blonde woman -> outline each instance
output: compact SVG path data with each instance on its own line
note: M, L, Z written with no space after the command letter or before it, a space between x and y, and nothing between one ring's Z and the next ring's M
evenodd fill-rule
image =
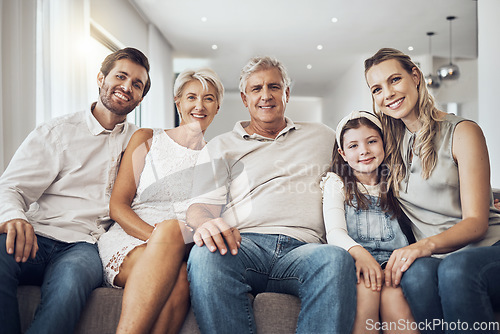
M386 284L396 286L401 284L417 323L442 319L451 326L434 326L432 333L472 330L475 322L485 322L494 321L493 310L500 302L500 286L497 282L500 274L500 214L494 207L490 184L490 171L488 153L484 137L480 128L476 123L438 110L427 88L421 71L406 54L394 49L384 48L365 61L365 77L371 92L375 108L383 123L387 157L392 173L389 180L394 188L402 208L411 220L417 242L397 250L392 254L385 271ZM428 328L423 328L422 333L426 333ZM462 324L461 328L453 327Z
M192 187L193 167L204 144L203 134L218 112L223 96L223 86L215 72L209 69L201 69L196 71L184 71L178 77L174 85L175 102L181 119L180 126L172 129L139 129L132 137L125 152L110 200L110 217L117 222L99 240L99 249L104 268L104 282L111 286L125 288L120 319L116 333L175 333L179 331L189 308L189 292L185 261L192 241L191 230L184 225L186 211L189 204Z

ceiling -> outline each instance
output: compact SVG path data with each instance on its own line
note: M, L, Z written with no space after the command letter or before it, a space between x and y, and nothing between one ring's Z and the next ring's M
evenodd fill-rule
M452 59L461 58L473 59L477 57L477 43L476 0L470 0L258 0L248 1L224 0L130 0L146 19L157 27L173 48L175 58L189 58L194 63L198 62L216 69L228 91L237 91L240 70L253 55L274 55L285 64L293 81L292 88L293 94L303 96L322 96L325 89L348 68L354 66L357 61L362 68L362 60L382 47L395 47L413 56L429 55L429 37L425 34L430 31L437 33L432 38L432 55L449 59L450 46L449 39L450 24L446 17L452 15L458 18L452 22ZM408 50L409 45L413 47L413 51ZM212 45L217 45L217 49L212 49ZM318 45L322 45L322 49L318 51ZM332 23L334 16L338 21Z

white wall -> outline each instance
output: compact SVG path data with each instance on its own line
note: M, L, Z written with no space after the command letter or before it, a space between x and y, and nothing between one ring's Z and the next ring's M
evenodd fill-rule
M500 71L498 68L498 58L500 54L500 22L498 19L498 13L500 13L500 1L496 0L480 0L478 3L478 96L479 106L478 121L484 132L489 150L492 175L491 179L492 187L496 188L500 188L500 124L499 117L500 101L499 97L500 93L500 83L499 79Z
M347 114L354 110L363 110L372 111L372 103L371 96L364 77L364 69L363 62L369 55L354 59L351 67L346 70L342 76L334 80L324 96L322 105L323 113L323 122L334 129L339 121Z
M245 107L241 99L239 92L226 92L224 96L223 102L218 114L208 129L205 134L205 139L209 140L218 135L232 130L236 122L250 119L248 110ZM293 91L286 108L285 115L295 121L299 121L322 122L322 117L321 98L293 96Z
M144 99L142 103L143 108L141 118L142 119L141 126L150 128L155 127L168 128L172 128L175 122L173 92L173 83L174 79L173 68L172 50L170 46L155 26L149 24L149 46L147 54L148 55L151 69L150 76L152 84L150 90Z
M287 106L285 115L295 121L319 122L323 122L322 101L323 99L318 97L314 97L294 96L292 91L289 102Z
M146 54L148 49L148 25L136 11L129 1L123 0L91 0L90 11L90 17L118 40L126 46L134 47L142 51Z

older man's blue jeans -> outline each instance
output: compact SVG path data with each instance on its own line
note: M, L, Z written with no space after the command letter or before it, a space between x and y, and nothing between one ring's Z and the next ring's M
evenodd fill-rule
M248 297L248 293L274 292L291 294L299 297L302 303L297 326L297 333L350 333L353 325L356 309L356 278L354 262L351 256L344 250L336 246L304 243L284 235L268 235L243 232L241 246L237 255L212 253L205 247L193 247L188 262L188 269L193 309L202 333L256 333L256 327L251 303Z
M443 259L433 258L418 258L403 276L401 283L402 287L416 321L421 327L421 333L498 333L498 323L495 324L494 310L500 310L500 242L490 247L473 248L453 253Z
M13 255L7 254L5 244L7 234L0 234L0 332L5 334L20 333L20 319L18 310L17 285L41 285L41 300L30 328L27 332L39 334L44 333L72 333L88 297L94 288L102 285L102 266L96 245L84 242L72 243L65 243L37 236L39 248L35 259L30 259L25 263L19 263L15 262Z

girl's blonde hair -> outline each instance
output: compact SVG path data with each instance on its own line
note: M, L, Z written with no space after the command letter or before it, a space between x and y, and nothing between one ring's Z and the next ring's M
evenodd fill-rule
M382 48L364 62L365 68L365 78L368 71L374 66L388 60L394 59L398 61L404 70L411 74L414 68L416 69L419 77L419 82L417 86L418 94L418 102L416 108L416 114L422 126L416 135L413 151L420 159L422 163L422 177L427 180L437 164L437 153L434 144L434 136L439 130L439 110L436 108L434 99L429 92L422 72L409 56L398 50L390 48ZM386 147L386 156L387 162L391 167L392 171L389 181L396 194L399 192L399 183L406 175L406 169L402 158L401 149L406 127L402 120L393 118L382 113L376 106L374 99L372 98L374 111L380 118L384 128L384 140Z

